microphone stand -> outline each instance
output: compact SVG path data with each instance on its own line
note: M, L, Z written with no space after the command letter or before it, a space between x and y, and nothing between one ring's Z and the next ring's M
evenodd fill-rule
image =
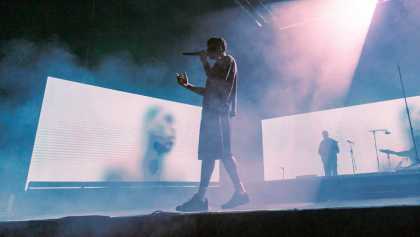
M405 106L406 111L409 124L411 137L414 147L416 158L418 161L419 159L418 151L414 134L410 112L408 105L405 88L404 83L402 77L400 66L401 65L397 64L397 67L399 75L399 79L401 87L403 98L404 98Z
M353 174L355 174L356 169L357 169L355 160L354 156L353 143L348 142L350 147L350 158L351 156L352 164Z
M389 170L393 169L392 168L391 164L390 155L389 153L385 154L387 155L388 165Z
M280 167L280 168L282 171L282 176L284 180L285 178L285 167Z
M379 131L376 130L372 130L369 132L372 132L374 141L374 144L376 156L377 162L378 172L380 168L379 155L377 145L376 133Z
M369 130L373 135L375 151L376 155L378 171L378 173L380 169L379 154L377 144L377 140L376 136L377 132L383 132L387 135L391 133L386 129L372 129L374 130Z

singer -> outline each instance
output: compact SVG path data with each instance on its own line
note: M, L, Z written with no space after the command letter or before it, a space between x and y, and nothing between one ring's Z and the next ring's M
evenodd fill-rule
M226 41L222 38L210 38L207 42L207 50L196 53L184 54L185 55L193 55L198 54L207 77L205 87L198 87L190 84L186 73L177 74L177 80L180 85L198 94L203 96L202 109L202 118L200 128L198 158L202 161L200 187L197 193L189 200L175 209L182 212L200 211L208 211L208 202L205 196L215 165L215 160L221 160L235 187L235 191L231 199L226 203L222 205L223 209L235 207L249 202L249 198L239 177L236 160L231 151L231 140L230 127L231 117L236 116L237 104L237 66L234 58L226 53L227 46ZM207 59L216 61L212 67Z

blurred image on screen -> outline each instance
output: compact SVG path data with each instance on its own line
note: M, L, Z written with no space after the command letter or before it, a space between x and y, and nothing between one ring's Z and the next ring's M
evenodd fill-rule
M32 156L27 182L70 182L131 181L199 182L201 162L197 158L198 140L201 111L200 107L98 87L70 81L49 77L46 86ZM217 169L211 181L215 182L220 178Z

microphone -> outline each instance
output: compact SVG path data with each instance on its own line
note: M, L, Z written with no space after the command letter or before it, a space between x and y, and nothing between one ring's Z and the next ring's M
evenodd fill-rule
M204 50L199 51L187 52L182 52L182 55L187 56L200 56L201 54Z
M374 130L369 130L369 132L373 133L380 132L384 132L384 134L388 135L392 133L387 129L372 129Z

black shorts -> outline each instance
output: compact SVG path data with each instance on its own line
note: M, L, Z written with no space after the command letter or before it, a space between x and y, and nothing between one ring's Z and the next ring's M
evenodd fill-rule
M230 116L226 113L219 113L206 110L203 110L202 115L200 129L199 140L198 159L201 160L209 159L216 160L228 158L232 156L231 147L230 120Z

